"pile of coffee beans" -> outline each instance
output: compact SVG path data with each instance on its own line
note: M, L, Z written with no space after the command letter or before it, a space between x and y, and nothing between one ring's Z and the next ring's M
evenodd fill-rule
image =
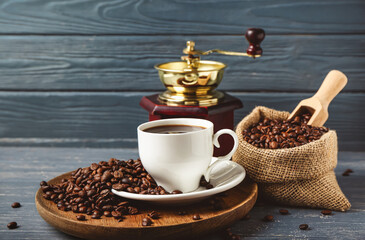
M112 158L108 162L104 161L98 163L93 163L90 167L80 168L72 172L70 179L62 179L61 182L55 185L50 185L43 181L40 183L44 198L52 201L57 204L58 209L64 211L72 211L75 213L84 213L91 216L95 220L102 216L109 217L114 217L115 219L122 220L124 215L133 215L139 213L138 209L134 207L127 201L114 195L111 191L113 184L119 184L120 182L133 181L133 177L128 177L124 175L125 170L130 168L131 165L140 166L139 172L135 172L128 170L130 176L136 176L142 171L141 162L137 160L120 161ZM81 221L86 219L79 214L76 218Z
M262 119L259 123L255 124L248 129L244 130L242 134L243 134L244 140L249 143L256 147L269 149L290 148L300 146L319 139L324 133L328 132L328 128L324 127L314 127L307 124L312 115L309 114L305 114L295 117L294 119L281 121L277 120L271 120L267 118Z
M116 196L111 191L112 188L119 191L127 191L131 193L156 195L175 194L183 193L177 189L171 193L167 192L163 187L157 185L153 178L147 173L139 159L135 160L122 161L112 158L108 162L102 161L98 163L93 163L88 167L78 169L72 172L70 179L62 179L60 183L53 185L48 184L44 180L40 183L44 198L52 201L57 204L58 209L64 211L72 211L75 213L83 213L89 215L94 219L98 219L103 216L108 217L113 217L119 221L122 221L124 215L131 215L138 214L139 210L124 199ZM207 182L202 178L200 184L208 189L214 187ZM152 211L149 215L150 218L155 219L159 218L159 213ZM76 219L82 221L86 220L85 215L77 215Z
M178 194L182 194L183 192L177 189L172 191L171 193L165 190L162 186L158 186L154 179L148 173L144 168L140 160L132 161L129 165L128 161L119 171L117 175L120 177L120 180L112 185L112 188L118 191L126 191L132 193L144 194L155 195ZM207 189L214 188L211 184L205 181L204 177L202 177L199 184ZM115 171L114 176L115 178Z

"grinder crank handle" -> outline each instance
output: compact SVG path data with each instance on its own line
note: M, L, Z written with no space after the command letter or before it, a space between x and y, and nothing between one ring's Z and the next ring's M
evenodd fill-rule
M253 57L257 57L261 56L263 51L260 45L260 43L264 40L265 36L265 32L263 29L259 28L250 28L246 31L245 36L246 38L249 43L249 46L246 51L249 56Z
M245 36L246 38L249 43L249 47L247 48L246 53L242 52L227 51L218 49L213 49L205 51L203 51L195 49L195 42L191 41L187 41L187 46L184 50L183 48L183 53L188 54L188 56L182 56L182 60L184 60L184 61L197 59L197 57L193 57L192 55L208 55L212 53L217 53L225 55L242 56L247 56L255 58L255 57L259 57L261 56L263 51L260 45L260 43L264 40L265 36L265 32L263 29L259 28L250 28L246 31Z

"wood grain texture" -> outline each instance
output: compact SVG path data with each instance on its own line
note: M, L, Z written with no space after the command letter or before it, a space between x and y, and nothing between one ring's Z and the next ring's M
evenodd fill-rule
M365 3L361 0L344 1L338 0L325 0L320 2L305 0L296 1L282 0L273 2L265 0L255 1L246 0L242 1L199 0L201 1L179 0L170 1L166 0L149 1L143 0L128 1L118 0L101 2L96 0L88 1L79 0L73 1L61 1L23 0L19 1L7 0L0 4L0 33L5 34L21 33L32 34L217 34L241 34L246 28L255 26L265 28L270 33L364 33L365 29Z
M0 145L5 146L58 146L81 147L137 147L136 134L136 129L139 124L148 121L148 113L138 105L142 97L150 94L145 92L114 93L47 92L1 92L0 97ZM339 149L360 151L365 149L365 119L364 110L365 94L359 93L355 94L341 93L333 101L329 108L329 119L326 126L337 131L339 139ZM301 100L309 97L313 94L303 93L229 93L238 98L244 103L244 108L235 111L235 120L236 124L256 106L261 105L280 110L292 111Z
M24 148L0 147L0 239L24 240L33 239L46 240L50 239L59 240L78 239L58 231L49 225L38 215L34 201L34 197L40 181L51 179L65 172L89 165L93 162L104 160L114 157L121 159L138 158L137 149L88 149L66 148ZM324 216L320 214L320 210L280 206L269 203L257 203L250 213L251 219L237 222L231 226L232 233L240 234L241 238L258 240L263 239L332 239L336 240L349 239L361 239L365 234L365 193L363 184L365 180L365 152L339 152L338 166L335 170L339 184L352 205L352 209L346 213L336 212L330 216ZM202 240L219 240L223 239L215 231L198 239ZM14 230L8 230L5 225L11 221L17 221L20 227ZM267 214L271 214L275 217L273 222L265 222L261 220ZM297 227L303 223L309 224L311 231L302 231ZM354 173L347 177L340 175L348 168L354 169ZM11 202L19 201L23 207L15 209L11 208ZM278 213L281 208L289 209L290 215L283 216Z
M171 61L179 61L186 40L196 40L197 47L204 50L216 48L238 51L243 51L248 45L242 36L189 36L41 36L0 36L0 90L105 90L128 91L157 90L162 91L164 87L159 79L157 71L152 67L156 64ZM313 91L318 89L326 74L332 69L337 69L344 72L349 77L349 83L343 91L365 91L365 35L337 35L305 36L301 35L289 36L276 36L268 35L262 45L264 52L262 57L254 60L246 57L225 56L212 54L203 58L224 62L229 66L225 71L223 82L218 88L222 90L247 91Z
M181 207L173 206L157 206L142 202L133 204L140 210L139 214L126 216L122 223L113 218L102 217L101 219L92 219L84 214L86 217L86 221L77 221L75 216L80 215L72 212L64 212L57 209L57 205L51 201L45 200L42 196L43 192L40 188L36 193L35 202L39 214L47 223L64 232L85 239L117 239L121 240L138 239L142 240L145 239L188 239L206 234L228 226L239 220L249 212L256 202L258 189L256 183L246 178L243 182L233 189L226 191L226 196L221 198L224 203L221 210L214 210L207 200L191 205ZM158 220L152 220L153 224L148 227L142 227L142 219L146 217L153 209L162 215ZM60 183L63 178L67 179L70 178L71 172L56 177L47 183L54 184ZM194 214L198 214L202 218L198 221L193 219ZM181 211L186 211L186 215L181 216L177 213Z

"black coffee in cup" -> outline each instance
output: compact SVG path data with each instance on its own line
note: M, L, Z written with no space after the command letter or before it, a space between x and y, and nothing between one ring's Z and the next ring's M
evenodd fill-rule
M166 134L178 134L190 132L199 131L205 129L205 128L201 126L185 125L163 125L159 126L148 128L144 130L143 131L151 133Z

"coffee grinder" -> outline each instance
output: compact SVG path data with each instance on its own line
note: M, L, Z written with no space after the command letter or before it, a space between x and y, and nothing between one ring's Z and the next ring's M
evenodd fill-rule
M187 41L186 48L182 50L185 55L181 57L181 61L161 63L154 66L158 71L160 80L167 89L165 92L143 97L140 104L144 109L148 111L150 121L169 118L183 118L187 117L207 119L214 123L215 132L224 128L233 129L234 125L234 110L244 107L242 103L239 99L225 93L215 90L221 82L226 65L221 62L205 60L201 60L201 56L213 53L236 56L246 56L256 58L262 56L262 49L260 45L265 36L264 30L257 28L251 28L246 31L245 36L250 45L245 52L235 52L216 49L202 51L195 48L195 42L191 41ZM221 148L215 150L215 155L223 155L228 153L231 149L233 145L232 137L223 135L219 140L221 144Z

